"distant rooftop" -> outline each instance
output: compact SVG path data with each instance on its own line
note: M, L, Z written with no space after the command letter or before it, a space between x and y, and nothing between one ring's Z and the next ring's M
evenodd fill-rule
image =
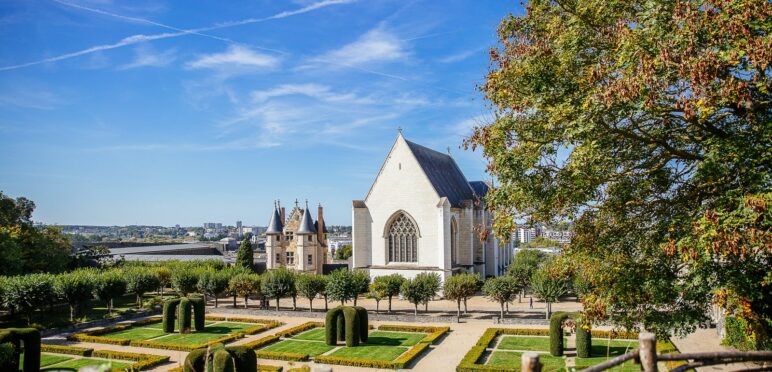
M109 248L111 254L116 255L152 254L154 253L177 252L204 249L213 249L211 245L199 243L187 243L185 244L155 245L149 246L128 247L122 248Z

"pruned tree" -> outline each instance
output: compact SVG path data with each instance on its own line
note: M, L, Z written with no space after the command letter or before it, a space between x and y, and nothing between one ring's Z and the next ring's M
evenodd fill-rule
M285 268L281 268L277 269L271 270L264 274L261 285L262 292L267 298L276 300L276 311L279 311L279 300L284 297L292 296L296 292L295 285L295 278L292 272L291 272Z
M302 273L296 276L296 285L298 293L309 300L309 312L313 312L313 301L316 296L321 294L324 290L326 285L326 281L323 276L312 273Z
M108 311L108 314L112 315L113 303L115 298L122 296L126 293L127 283L122 271L118 270L110 270L97 274L94 283L94 296L106 303Z
M392 297L399 295L401 288L402 284L405 280L405 278L399 274L389 274L391 275L380 276L376 277L373 281L374 283L378 283L379 286L383 288L385 296L388 300L388 312L391 313L392 309Z
M229 281L229 287L232 292L244 298L244 308L248 308L248 301L249 297L260 293L261 289L261 278L258 274L250 273L243 273L233 276Z
M519 287L515 278L507 276L500 277L493 277L486 280L482 287L482 290L486 297L500 304L501 311L500 316L503 320L504 316L504 308L506 304L512 301L519 291Z

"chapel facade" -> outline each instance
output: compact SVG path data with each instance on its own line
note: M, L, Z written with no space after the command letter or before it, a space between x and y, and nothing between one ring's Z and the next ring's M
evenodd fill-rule
M288 218L285 219L285 208L276 205L266 232L266 268L270 269L285 267L294 271L322 274L323 266L327 261L327 239L322 206L318 206L317 221L314 221L306 202L305 209L301 209L296 202Z
M484 181L469 182L450 155L436 151L406 140L400 132L365 199L353 201L352 212L353 267L367 269L372 277L397 273L411 279L421 272L438 272L443 280L456 273L465 272L478 273L482 278L504 274L513 256L513 244L502 242L494 238L491 229L492 217L483 200L490 186Z

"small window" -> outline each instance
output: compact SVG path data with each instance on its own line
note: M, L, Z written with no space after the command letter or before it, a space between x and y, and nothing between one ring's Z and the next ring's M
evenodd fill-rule
M288 241L291 241L293 238L293 232L287 232L286 231L285 236Z
M280 253L276 253L275 256L275 261L276 263L280 263L281 262L280 257Z
M310 253L308 256L308 262L307 260L308 265L312 265L313 263L313 257Z
M287 265L294 265L294 252L286 252L286 261Z
M313 241L313 237L315 237L313 235L309 235L309 241Z

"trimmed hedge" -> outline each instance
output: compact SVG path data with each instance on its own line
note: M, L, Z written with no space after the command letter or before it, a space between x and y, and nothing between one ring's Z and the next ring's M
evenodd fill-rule
M383 325L377 328L383 331L412 332L428 333L429 334L418 342L429 343L433 343L443 335L451 329L448 327L416 326L388 325Z
M577 357L582 358L586 358L590 357L592 345L592 338L590 329L585 329L583 326L577 325L576 330L576 351Z
M178 306L181 300L180 298L174 298L166 301L163 306L162 325L162 330L167 333L172 333L175 329L175 320Z
M498 335L532 335L545 336L549 335L549 331L542 329L528 329L506 328L489 328L483 334L476 343L465 355L457 367L455 371L464 372L491 371L517 371L519 366L509 368L483 365L477 363L490 345ZM562 328L560 337L562 338Z
M192 319L192 310L193 306L189 299L185 297L180 299L180 302L177 308L177 316L178 328L180 333L189 333L191 329Z
M397 369L401 369L408 365L411 361L422 353L431 346L431 342L421 342L418 343L409 349L404 353L398 357L393 361L394 366L393 368Z
M0 330L0 344L5 343L9 343L13 345L13 353L12 357L0 366L0 370L4 370L15 371L19 370L19 355L21 352L21 346L23 342L25 355L23 367L23 372L36 372L40 370L41 334L36 328L9 328Z
M154 316L141 320L132 322L130 327L141 327L147 325L154 324L160 322L162 322L163 318L162 316Z
M569 314L564 312L554 312L550 318L550 354L553 356L563 356L563 333L562 324L565 319L569 318Z
M185 359L182 371L187 372L197 372L204 371L205 365L210 364L213 368L214 372L236 371L241 372L257 372L257 359L253 350L247 347L242 346L226 347L219 343L207 348L202 348L191 351Z
M333 346L337 344L337 341L345 340L347 347L354 347L367 340L369 327L366 309L360 307L340 306L327 311L325 318L325 328L326 326L325 339L327 344Z
M101 358L110 359L131 360L136 362L126 367L114 368L113 371L135 370L139 371L140 370L150 369L154 367L168 362L170 358L169 356L160 356L156 355L126 352L106 350L97 350L92 353L92 356Z
M212 363L213 367L212 372L236 372L235 365L235 361L232 355L221 346L220 344L220 348L214 349L214 351L209 354L212 358Z
M257 365L257 371L260 372L282 372L283 368L282 366L267 365L259 364L261 365Z
M246 343L242 345L253 349L256 349L269 344L279 341L280 337L278 334L277 335L273 335L261 338L257 340Z
M207 349L196 349L189 352L184 361L182 367L180 367L180 371L185 372L199 372L205 370Z
M362 342L367 342L369 334L369 325L368 314L367 310L363 307L359 306L352 307L355 309L359 324L359 328L358 332L359 336L359 340Z
M396 369L395 363L391 361L375 360L369 359L349 358L321 355L314 358L315 363L332 364L359 367L390 369Z
M610 331L592 330L590 335L594 338L598 338L621 339L633 339L637 340L639 337L639 332L615 331Z
M76 347L70 346L59 345L49 344L41 344L41 352L46 352L60 354L65 354L81 356L91 356L93 349L89 348Z
M116 325L102 328L90 331L84 332L85 333L92 336L98 336L103 335L109 333L121 331L126 330L132 328L132 324L119 324L121 325Z
M131 340L125 339L119 339L107 337L98 336L94 336L83 333L78 334L73 334L67 337L68 340L73 341L110 344L117 345L121 345L125 346L130 344Z
M324 327L324 323L320 322L307 322L277 333L276 336L286 337L290 337L314 328Z
M232 347L226 347L226 350L231 353L235 361L236 371L241 372L257 372L257 359L256 354L254 350L248 347L244 346L234 346Z
M188 298L192 306L194 314L194 327L196 331L200 331L204 330L205 324L205 302L203 298L197 297L192 298Z

